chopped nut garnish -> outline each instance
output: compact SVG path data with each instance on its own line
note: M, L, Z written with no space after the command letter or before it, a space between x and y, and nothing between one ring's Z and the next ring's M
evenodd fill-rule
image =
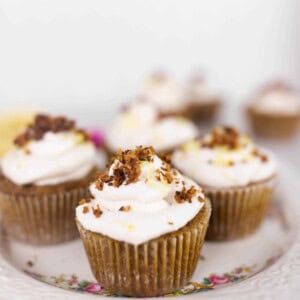
M99 205L98 204L96 208L92 207L93 213L96 218L99 218L102 214L102 212Z
M120 211L127 212L131 210L131 206L129 205L127 206L121 206L119 210Z
M86 199L82 199L79 201L79 205L82 205L86 203Z
M196 188L193 186L192 186L187 190L185 186L181 191L176 191L175 194L175 199L177 203L182 203L187 202L191 203L192 202L192 198L196 195Z
M174 225L175 224L171 221L168 221L169 226L170 225Z
M203 197L199 196L198 197L198 201L201 202L205 202L205 199Z
M111 186L119 187L120 185L133 183L138 181L141 171L140 161L145 161L152 162L153 160L154 148L150 147L143 148L142 146L138 146L135 150L118 151L118 155L112 159L111 163L107 167L105 172L96 176L96 189L102 190L105 183ZM113 175L109 177L109 169L114 163Z
M89 212L89 207L88 206L84 206L82 212L85 214Z
M57 133L59 132L75 130L75 121L68 119L64 117L53 117L43 114L37 114L32 124L28 125L24 132L17 136L13 143L17 146L21 147L25 146L29 141L34 140L38 140L42 139L44 135L48 132L52 132ZM84 140L88 140L89 138L88 134L82 129L77 129L76 132L82 135Z
M239 139L240 135L238 131L234 128L233 127L229 127L223 126L225 127L218 127L213 129L211 133L212 137L211 136L211 140L202 142L202 146L211 148L217 146L226 146L231 149L235 149L239 147Z
M255 148L252 152L252 155L257 157L263 162L267 162L269 159L267 155L260 152L256 149Z

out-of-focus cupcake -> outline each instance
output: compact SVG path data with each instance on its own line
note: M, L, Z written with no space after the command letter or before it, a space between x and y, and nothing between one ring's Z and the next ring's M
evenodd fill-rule
M247 111L251 125L255 133L263 136L278 137L288 137L294 134L298 129L300 117L300 96L289 86L283 82L277 81L266 85L258 91L247 108Z
M12 149L15 136L33 120L34 116L34 111L30 109L23 109L19 108L19 109L10 110L5 112L2 111L0 117L0 158L11 149Z
M165 72L161 71L153 72L143 83L140 93L140 97L148 102L152 103L154 105L161 116L175 116L173 115L181 116L185 114L186 105L185 104L184 91L182 86L173 78Z
M197 136L198 134L198 130L192 122L182 117L174 116L168 116L162 117L160 113L154 104L147 101L142 100L132 102L123 110L119 114L111 123L107 131L106 142L106 147L109 154L113 154L117 153L118 149L131 149L138 145L148 146L152 145L157 152L163 152L168 153L185 142Z
M229 127L217 127L210 133L201 139L191 141L175 152L172 158L172 163L186 175L190 177L202 186L207 197L211 200L212 206L212 214L208 231L207 238L211 240L226 240L242 238L256 231L262 222L270 202L275 183L276 175L276 164L275 159L272 154L257 147L248 136L240 134L236 129Z
M81 198L89 196L88 186L95 174L95 148L84 131L76 128L74 121L61 117L51 117L47 115L36 115L34 120L14 141L15 147L4 156L2 162L2 173L0 177L0 206L5 230L12 237L22 241L34 244L50 244L67 241L78 236L74 220L76 207Z
M205 198L200 187L194 182L181 174L170 166L168 162L162 160L156 155L151 147L146 148L138 147L134 150L121 151L104 173L98 176L90 188L92 196L76 208L77 225L94 275L99 283L112 292L122 295L146 297L163 295L182 287L190 280L198 262L210 215L211 210L209 201Z
M190 80L186 88L185 96L186 102L186 116L197 122L205 121L209 121L215 118L218 112L221 105L221 99L218 93L215 88L210 87L207 81L204 76L200 73L195 73Z

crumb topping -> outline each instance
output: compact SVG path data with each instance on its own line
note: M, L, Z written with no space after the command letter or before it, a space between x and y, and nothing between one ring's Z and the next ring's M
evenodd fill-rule
M96 207L92 207L92 210L95 217L98 218L102 215L102 212L99 205L98 206L98 203Z
M88 134L84 130L75 128L76 122L61 116L56 117L52 117L48 115L44 114L37 114L34 119L32 123L28 125L24 132L15 138L14 143L16 146L21 147L25 146L29 142L33 140L41 140L47 132L52 132L56 133L61 132L76 130L77 133L83 136L84 140L88 140L89 138Z
M119 211L126 212L130 211L131 210L131 206L129 205L127 206L121 206L119 210Z
M137 182L141 173L141 169L140 162L146 161L151 163L153 160L153 156L155 152L153 147L146 147L138 146L133 150L124 150L126 151L119 150L117 156L112 158L111 163L107 167L104 173L99 174L96 178L96 187L99 191L103 189L104 184L108 184L110 186L118 187L123 184L128 184ZM110 168L113 164L113 173L111 176L109 173Z
M191 203L194 196L195 198L197 191L195 187L196 186L192 186L188 189L184 186L181 191L176 191L175 194L175 199L177 203L182 203L187 202ZM202 197L200 196L199 196L200 198ZM199 201L199 198L198 199Z
M211 148L219 146L226 146L230 149L237 149L239 146L239 141L240 135L238 131L235 128L227 126L222 126L224 127L219 127L215 128L212 130L210 139L202 141L202 146L205 147Z

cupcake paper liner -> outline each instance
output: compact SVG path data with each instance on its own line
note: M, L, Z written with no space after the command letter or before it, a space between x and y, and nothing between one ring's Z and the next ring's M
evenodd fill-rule
M38 245L50 244L54 244L67 241L78 237L78 232L74 221L75 215L75 209L81 199L89 196L89 189L79 188L63 193L59 193L41 196L33 196L11 195L0 193L0 208L2 215L2 220L6 233L10 236L20 241Z
M77 219L77 224L89 261L93 273L99 284L116 294L129 296L148 297L166 294L182 287L189 281L196 267L204 240L211 211L210 203L207 200L205 205L194 219L181 229L137 246L124 242L115 240L101 234L92 232L84 228Z
M214 118L217 114L220 106L220 103L221 102L218 101L214 102L204 103L197 105L197 104L189 106L186 111L185 116L195 121L195 122L208 121L214 119Z
M298 128L300 119L300 115L269 115L261 113L258 113L249 108L248 111L249 119L253 128L254 132L259 135L279 138L283 138L288 137L294 134Z
M204 188L204 192L211 202L212 208L212 213L206 239L218 241L238 239L245 237L256 231L261 224L264 218L272 197L272 192L274 188L276 180L275 176L264 181L251 184L245 187L227 188L221 189L211 188Z

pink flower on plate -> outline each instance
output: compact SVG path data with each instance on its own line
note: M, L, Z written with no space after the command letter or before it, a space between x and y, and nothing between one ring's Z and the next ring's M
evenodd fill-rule
M78 279L76 278L71 278L67 280L67 283L70 285L74 285L78 283Z
M90 129L92 130L88 130L88 132L90 136L91 140L97 148L101 147L103 145L105 137L104 132L100 129Z
M84 292L95 294L102 292L104 290L99 284L95 283L91 283L84 288Z
M231 279L229 277L221 275L212 275L208 278L211 283L216 286L219 285L221 285L231 282Z

